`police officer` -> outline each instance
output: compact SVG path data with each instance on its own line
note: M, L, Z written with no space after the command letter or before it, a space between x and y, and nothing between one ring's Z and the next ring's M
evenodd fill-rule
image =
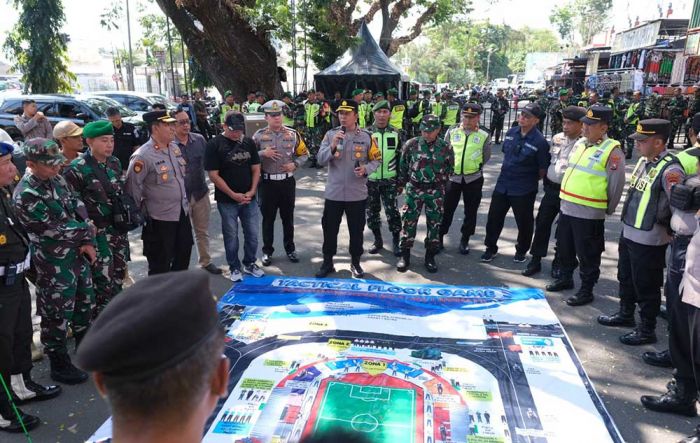
M295 105L293 101L293 97L291 93L285 92L282 96L282 101L285 105L282 116L283 116L283 125L289 128L294 128L295 120Z
M526 260L526 253L531 245L534 223L533 209L538 187L538 181L545 176L550 162L549 153L549 145L537 126L538 122L545 116L542 110L536 103L528 103L521 111L518 117L518 126L511 128L506 134L502 148L504 155L502 166L492 197L487 220L485 242L486 250L481 257L481 262L491 262L497 254L498 248L497 243L501 233L508 210L512 207L518 229L516 252L513 260L518 264Z
M541 259L547 255L552 225L560 210L560 190L561 182L567 167L569 157L576 143L581 136L582 126L581 118L585 116L586 109L575 106L568 106L560 110L563 132L556 133L552 138L552 145L550 149L551 161L546 175L543 180L544 195L540 203L537 216L535 220L535 232L530 253L532 257L522 275L531 276L541 271ZM552 264L552 273L557 275L559 266L558 255L555 251L555 258Z
M50 360L52 380L68 384L83 383L87 378L87 374L73 366L69 357L66 342L67 325L69 320L77 346L84 336L90 322L91 306L95 298L92 282L90 267L96 260L95 228L82 202L75 198L67 183L59 173L65 160L56 143L51 140L38 138L29 141L25 147L28 171L19 182L14 194L17 215L31 241L36 280L37 311L41 317L41 341Z
M446 98L444 106L445 110L445 115L442 121L442 130L440 134L441 138L443 138L447 130L453 126L457 125L460 114L460 104L454 100L454 94L451 92L445 92Z
M590 108L582 119L583 125L583 136L574 146L563 177L559 196L561 200L561 214L559 220L557 235L557 251L559 255L560 277L546 287L547 291L560 291L574 288L572 275L578 261L580 265L581 286L578 292L565 301L571 306L583 305L594 301L593 289L599 278L601 256L604 249L604 224L606 216L614 213L623 191L625 178L623 153L617 141L607 137L607 132L613 118L612 109L606 106L595 105Z
M383 100L373 106L374 124L368 129L380 151L382 162L378 169L370 174L368 179L367 220L368 226L374 235L374 242L368 253L377 255L383 247L383 241L381 231L380 211L383 202L388 224L392 237L393 251L396 256L400 255L399 242L401 227L401 220L397 206L397 174L402 144L401 136L398 129L389 125L391 114L389 101Z
M461 229L459 251L463 256L469 253L469 239L475 232L477 213L481 201L484 179L482 171L484 165L491 158L491 146L489 133L479 128L479 120L482 113L482 107L476 103L466 103L462 111L462 124L448 130L444 140L452 147L454 155L454 168L447 183L444 206L444 211L440 228L439 246L443 249L443 238L449 231L457 207L461 197L464 205L464 217Z
M634 149L634 140L629 137L636 132L636 127L638 122L644 115L644 107L641 101L641 91L634 91L631 98L631 101L626 111L625 116L623 119L625 135L624 150L625 148L626 159L631 159Z
M308 159L308 152L305 142L298 133L282 124L282 114L287 106L282 101L273 100L265 103L260 109L264 112L268 126L257 131L252 137L258 149L261 162L262 179L259 187L260 205L262 216L262 228L263 248L262 265L269 266L272 262L275 218L279 212L283 227L283 243L288 259L295 263L299 261L296 252L294 241L294 216L296 181L293 173Z
M413 101L409 107L408 117L410 118L411 128L410 134L414 137L418 136L419 132L420 132L419 127L422 121L424 115L432 114L432 111L430 101L430 90L424 89L421 93L423 98Z
M496 144L500 144L501 137L505 116L510 109L508 101L504 96L503 89L499 88L491 106L491 121L490 132L493 137Z
M429 114L423 118L420 127L421 135L406 142L402 152L399 170L399 186L406 189L406 194L402 217L403 224L400 243L401 257L397 264L397 271L406 272L410 264L410 253L416 234L417 223L421 212L425 206L427 228L425 266L428 272L435 273L438 269L434 258L439 249L439 237L445 188L454 167L454 155L449 144L439 138L441 124L436 116Z
M442 100L442 96L443 94L439 92L435 92L433 95L434 97L434 101L431 106L432 113L437 116L440 121L442 126L442 123L446 113L446 109L445 104Z
M387 89L387 101L389 102L391 114L389 124L393 127L403 131L405 130L405 121L407 113L407 104L398 99L398 91L394 88Z
M360 128L364 128L368 126L368 117L371 112L371 107L368 107L368 104L364 100L364 89L359 88L352 91L351 95L353 100L358 103L358 125Z
M655 333L656 321L660 308L666 248L671 239L669 232L669 224L671 216L669 201L672 187L684 181L685 173L678 159L666 150L666 144L670 135L671 121L659 119L647 119L639 122L636 132L631 138L635 140L641 156L633 171L628 191L622 211L623 230L619 242L618 278L619 284L620 306L619 311L611 315L600 315L597 322L606 326L636 326L634 315L636 304L640 307L640 324L631 332L620 336L622 344L635 345L654 343L658 340Z
M129 243L127 234L118 231L114 225L113 201L115 195L123 193L125 185L120 162L113 154L115 146L112 123L105 121L89 122L85 127L83 133L90 149L72 162L63 173L65 179L85 205L89 216L97 228L95 239L97 246L97 259L92 268L92 277L96 300L93 317L97 316L114 297L121 291L126 272L129 255Z
M9 399L4 388L0 392L0 431L13 432L22 432L22 427L9 401L19 404L34 400L47 400L60 394L61 388L57 386L43 386L33 381L30 374L32 363L30 346L32 341L31 296L25 274L30 264L29 238L16 215L11 196L12 187L17 171L12 162L13 145L0 141L0 266L2 273L0 280L0 377L3 383L11 389L13 396ZM18 410L25 427L30 430L39 425L39 418Z
M240 112L241 108L241 105L235 102L234 94L228 89L224 94L225 101L220 107L220 122L222 126L224 123L226 114L230 111ZM249 93L248 98L252 97ZM254 92L252 96L254 100Z
M308 92L308 99L304 106L305 112L305 131L306 141L309 151L310 167L318 167L317 155L319 151L319 146L322 128L321 129L322 121L320 116L321 106L317 101L315 90L311 89Z
M177 121L165 111L152 111L143 115L143 120L149 126L150 139L137 150L131 158L126 178L126 188L146 217L146 223L142 230L144 254L147 258L149 275L187 269L189 265L193 241L185 183L186 162L180 149L174 142L174 134L172 124Z
M218 403L228 392L229 359L224 356L224 332L219 321L207 274L199 270L153 276L139 281L114 300L96 321L85 338L76 358L80 366L91 373L98 391L109 404L113 416L112 432L113 442L134 442L142 439L186 443L200 442L208 419Z
M361 278L365 275L359 261L363 251L363 235L367 195L367 176L380 167L381 157L380 151L369 132L360 129L357 125L357 102L350 100L343 100L337 110L341 127L332 129L325 134L319 153L318 161L321 166L328 165L328 172L322 221L323 237L323 262L315 277L322 278L335 271L333 264L333 258L337 251L337 237L343 214L346 216L350 238L351 272L354 277Z

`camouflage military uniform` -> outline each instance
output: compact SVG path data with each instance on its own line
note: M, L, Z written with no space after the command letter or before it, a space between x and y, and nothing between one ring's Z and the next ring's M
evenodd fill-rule
M653 93L646 98L644 105L644 119L659 118L661 117L661 98L657 93Z
M411 249L416 235L418 218L424 205L428 229L426 243L428 249L436 251L439 246L439 235L444 203L445 187L454 167L454 154L449 145L443 140L438 138L432 143L427 143L423 137L419 136L407 141L401 155L399 170L399 187L405 187L406 192L405 203L402 209L403 228L401 233L400 246L402 250Z
M93 288L89 261L78 251L82 245L95 245L94 228L87 222L88 216L85 206L71 192L65 180L60 176L43 181L28 171L20 181L15 191L14 198L18 217L28 233L30 238L34 264L36 271L37 310L41 318L41 340L48 354L67 354L66 343L66 331L69 320L76 337L84 335L90 322L92 305L95 297Z
M88 215L97 227L96 242L97 261L92 265L92 277L96 300L96 305L93 313L96 317L106 306L111 299L121 291L127 267L127 262L129 258L129 246L128 235L119 232L113 227L112 208L109 196L105 191L95 173L92 164L87 162L87 153L81 155L71 163L63 173L66 180L77 193L87 209ZM99 164L110 181L113 187L113 193L124 193L124 180L120 163L116 157L110 156L104 164Z
M669 149L673 148L676 136L678 132L683 126L685 116L685 112L688 107L688 100L682 95L680 96L675 96L668 102L669 115L669 119L671 122L671 131L669 136L668 145Z
M696 114L700 112L700 89L696 89L693 97L690 101L689 106L688 119L685 126L686 142L686 147L691 147L690 139L688 135L688 131L692 124L692 119Z
M560 100L550 108L549 113L549 119L551 134L555 135L563 131L563 119L562 110L566 107L566 103L565 103Z

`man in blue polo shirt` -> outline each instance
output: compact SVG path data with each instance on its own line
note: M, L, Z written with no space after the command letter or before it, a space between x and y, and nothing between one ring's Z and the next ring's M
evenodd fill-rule
M508 210L512 208L518 229L516 252L513 260L518 263L526 261L526 254L531 245L534 225L534 204L538 189L538 181L544 177L550 161L549 144L536 126L545 115L537 103L529 103L521 111L518 117L518 125L510 129L505 136L502 148L504 155L502 166L492 197L487 219L485 243L487 249L481 257L481 262L490 262L497 254L498 249L497 242L500 236Z

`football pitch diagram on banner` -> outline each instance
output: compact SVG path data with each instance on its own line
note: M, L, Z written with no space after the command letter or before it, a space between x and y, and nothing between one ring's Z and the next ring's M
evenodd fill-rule
M204 442L295 442L307 435L337 427L361 432L372 442L440 443L453 442L488 443L511 442L623 442L618 431L594 390L560 324L541 291L534 289L519 289L400 284L376 281L265 277L236 284L220 301L220 314L227 331L226 353L232 364L229 396L220 402L205 433Z

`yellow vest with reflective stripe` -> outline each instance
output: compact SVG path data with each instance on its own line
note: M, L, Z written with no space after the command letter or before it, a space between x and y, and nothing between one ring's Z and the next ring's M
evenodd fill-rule
M656 222L668 227L670 220L670 210L667 215L668 219L662 220L658 219L658 210L659 196L663 189L662 176L667 166L680 162L673 154L668 153L651 169L645 174L645 159L641 156L630 179L630 184L622 211L622 222L626 225L645 231L651 230Z
M675 155L680 162L683 167L685 174L689 176L697 174L698 170L698 157L687 154L687 149ZM696 147L691 147L689 149L693 149Z
M584 206L602 209L607 209L608 202L607 195L607 176L606 165L611 152L620 145L618 141L609 138L600 144L586 147L585 138L577 143L569 158L569 163L563 178L560 193L560 199Z
M314 128L316 125L315 120L320 110L320 105L317 103L305 103L305 119L307 128Z
M488 133L480 129L469 133L469 135L465 134L464 130L461 126L451 129L450 134L450 143L453 149L455 161L454 172L457 175L465 175L477 172L483 167L483 149L488 137Z
M639 117L635 115L640 104L641 103L637 102L635 103L631 103L628 108L626 113L627 123L629 125L636 125L639 119ZM634 117L633 119L631 118Z
M394 127L399 129L403 128L403 123L406 106L403 104L392 105L391 114L389 124Z
M446 126L451 126L457 124L457 117L459 113L460 107L458 103L454 102L450 102L447 104L447 108L443 124Z
M443 102L435 102L432 106L432 113L437 116L440 121L442 122L442 118Z

